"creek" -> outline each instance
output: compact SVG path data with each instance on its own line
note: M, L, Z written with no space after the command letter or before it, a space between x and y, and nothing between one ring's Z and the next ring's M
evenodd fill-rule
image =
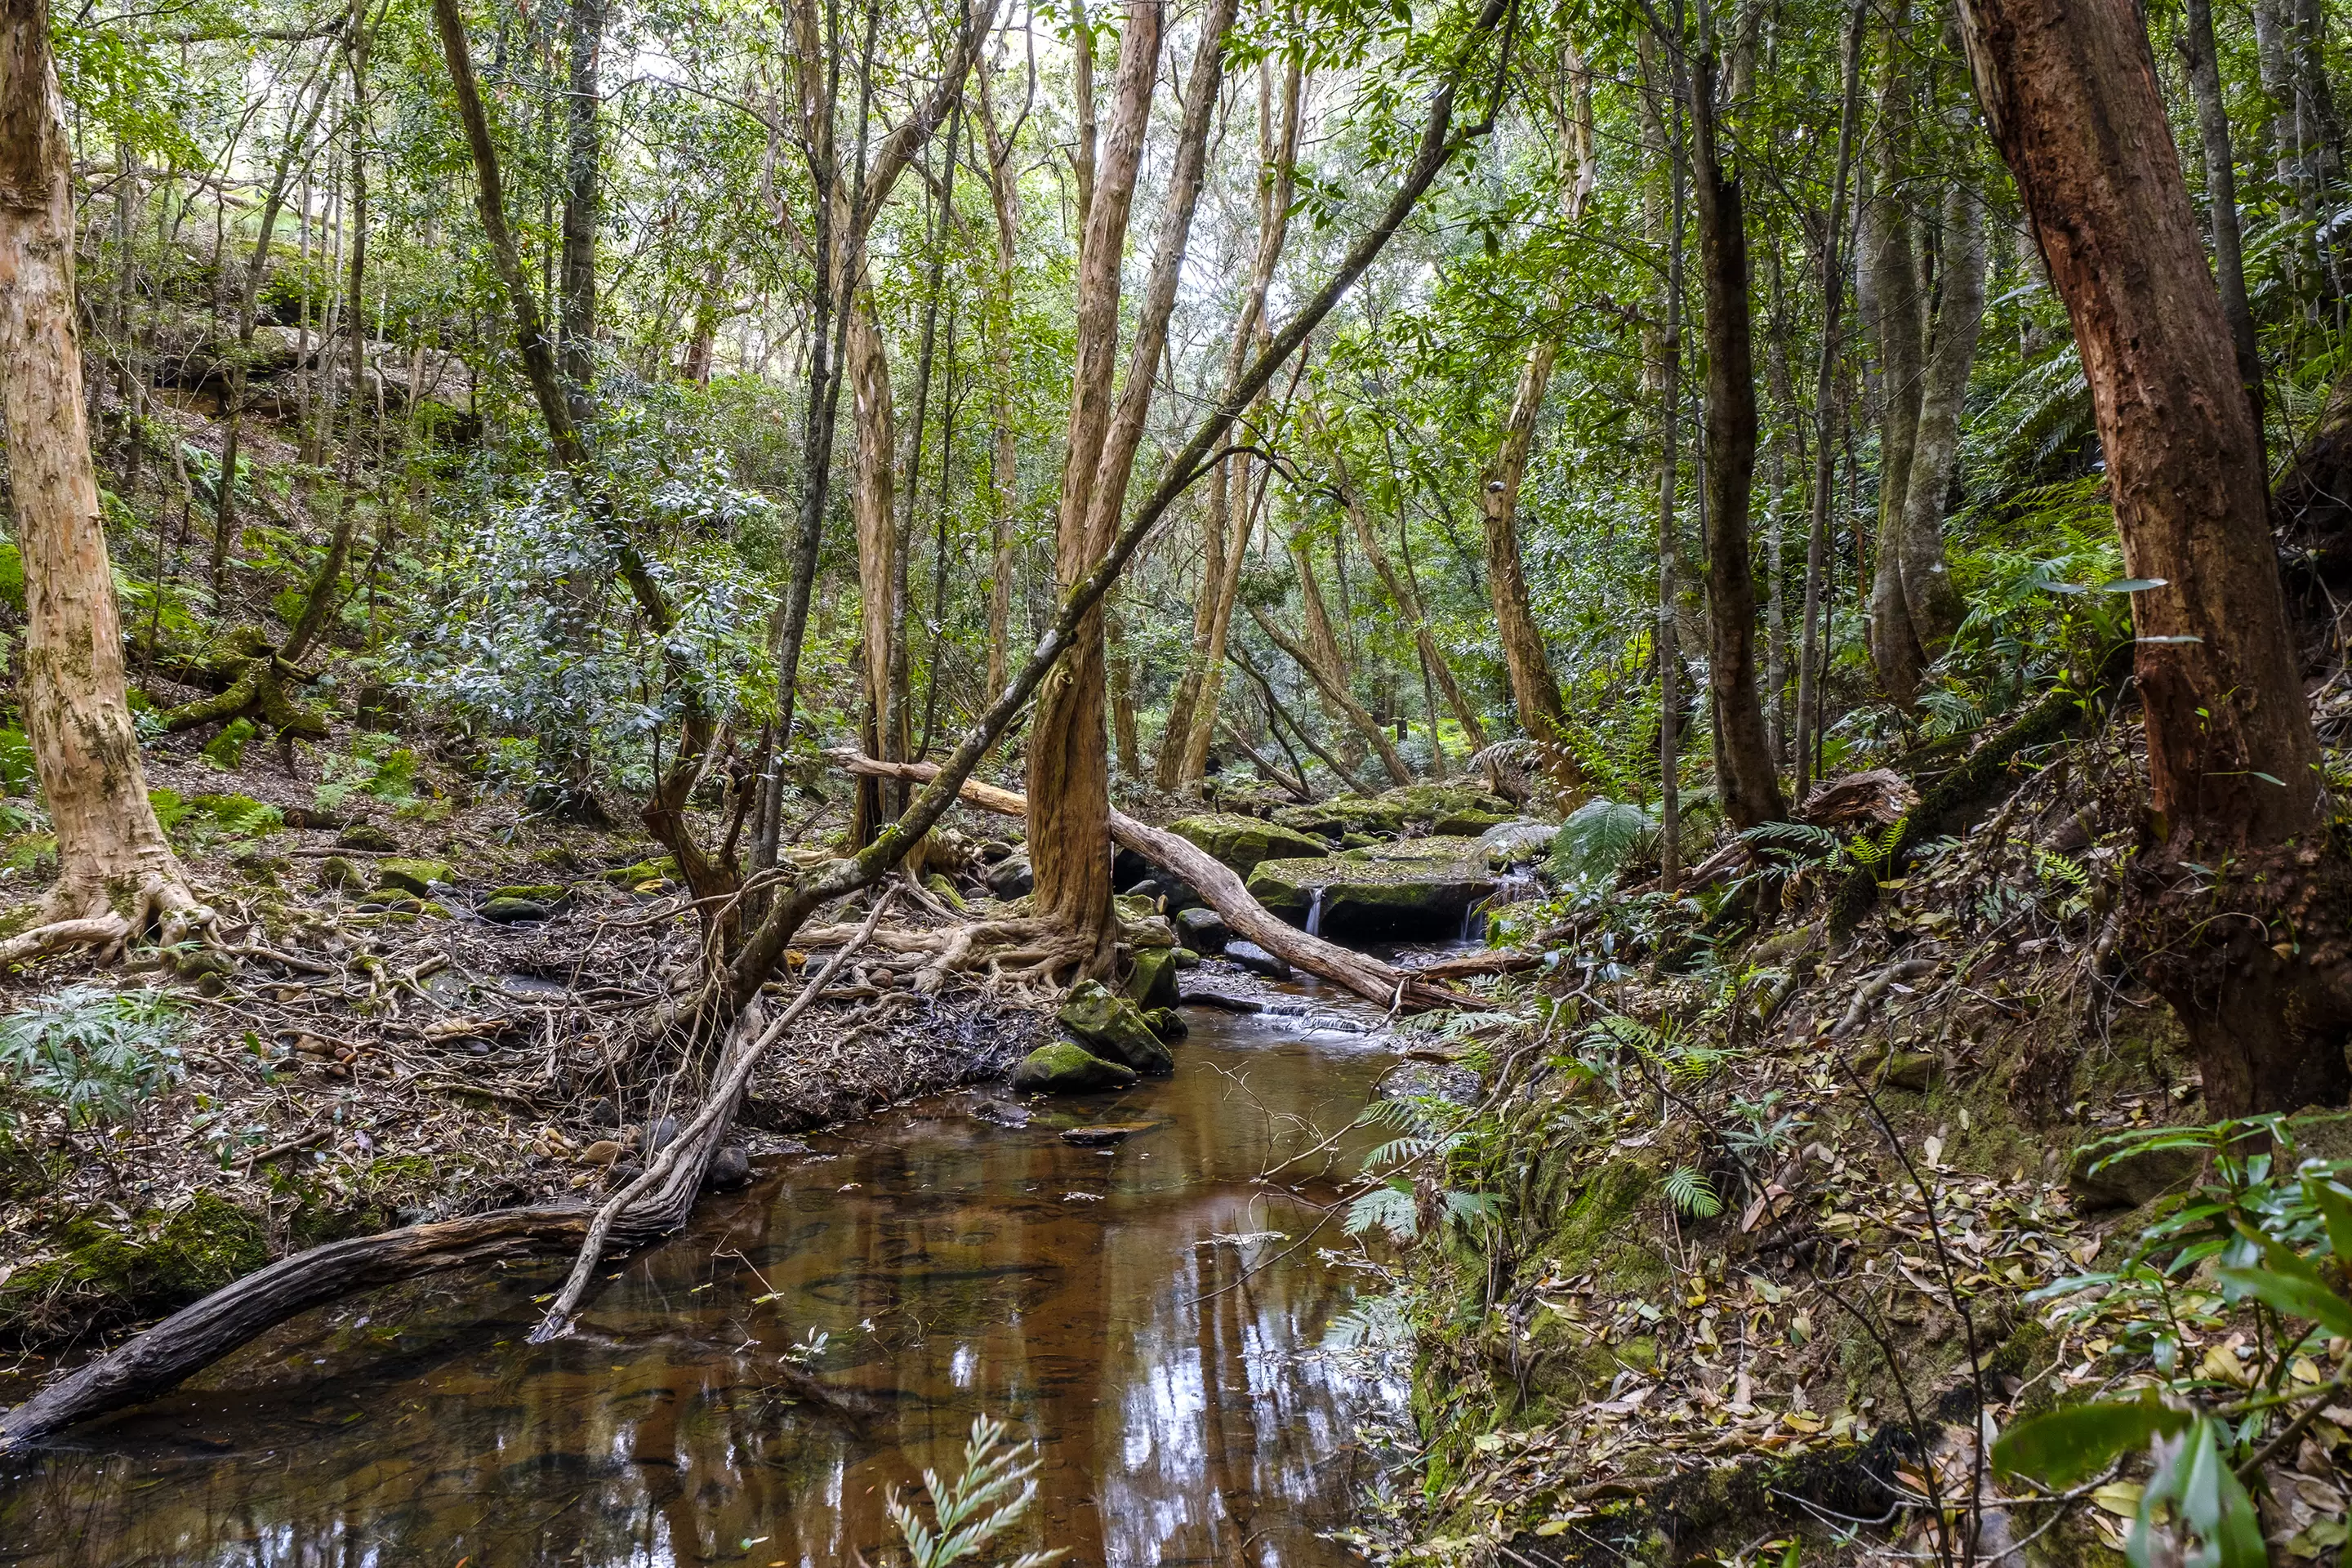
M1260 1172L1351 1120L1397 1058L1371 1008L1303 984L1281 988L1352 1019L1352 1029L1190 1007L1175 1074L1125 1093L1037 1107L1028 1126L1000 1125L1003 1102L986 1092L935 1097L808 1141L809 1152L765 1161L752 1188L704 1201L686 1232L608 1269L572 1339L534 1347L524 1337L563 1262L452 1276L362 1297L296 1321L159 1401L76 1434L0 1481L0 1563L112 1568L716 1564L848 1564L896 1546L884 1500L931 1465L951 1478L974 1415L992 1415L1037 1445L1039 1498L1005 1550L1058 1545L1077 1566L1209 1563L1315 1568L1355 1560L1317 1533L1345 1521L1374 1467L1354 1436L1367 1401L1398 1399L1400 1390L1344 1371L1318 1351L1356 1275L1315 1255L1344 1241L1335 1221L1301 1247L1353 1159L1258 1182ZM1108 1150L1073 1145L1061 1129L1114 1121L1147 1127ZM824 1335L803 1374L786 1352Z

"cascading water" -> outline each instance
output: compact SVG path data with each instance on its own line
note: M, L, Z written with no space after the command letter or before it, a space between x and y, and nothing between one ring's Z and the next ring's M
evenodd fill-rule
M1311 936L1319 936L1325 889L1318 886L1310 889L1310 902L1304 929L1306 933Z
M1486 914L1540 894L1542 888L1541 880L1527 867L1516 867L1498 873L1495 890L1489 895L1468 905L1465 910L1461 940L1469 942L1481 936L1480 921Z

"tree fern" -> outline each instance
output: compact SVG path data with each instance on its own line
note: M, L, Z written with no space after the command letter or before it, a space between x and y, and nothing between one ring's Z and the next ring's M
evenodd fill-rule
M1557 882L1591 889L1613 878L1633 857L1654 841L1657 822L1638 805L1595 798L1568 816L1553 842L1549 867Z

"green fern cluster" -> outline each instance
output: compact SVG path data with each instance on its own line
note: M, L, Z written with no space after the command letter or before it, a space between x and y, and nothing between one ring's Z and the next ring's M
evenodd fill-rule
M886 1512L906 1545L914 1568L938 1568L977 1558L994 1539L1019 1521L1035 1500L1037 1463L1024 1447L1000 1447L1007 1427L991 1416L976 1416L962 1453L962 1473L952 1482L944 1481L935 1470L925 1468L921 1480L930 1505L931 1521L927 1524L918 1509L893 1491L886 1500ZM1066 1554L1066 1549L1024 1552L1004 1568L1041 1568Z

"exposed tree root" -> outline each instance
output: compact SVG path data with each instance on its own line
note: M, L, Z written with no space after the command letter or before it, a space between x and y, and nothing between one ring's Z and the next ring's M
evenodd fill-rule
M176 864L151 866L110 884L87 879L61 880L48 894L36 925L0 942L0 964L23 963L42 954L77 947L96 947L103 963L119 957L131 940L152 928L159 928L160 944L170 947L214 928L215 914L193 893Z

